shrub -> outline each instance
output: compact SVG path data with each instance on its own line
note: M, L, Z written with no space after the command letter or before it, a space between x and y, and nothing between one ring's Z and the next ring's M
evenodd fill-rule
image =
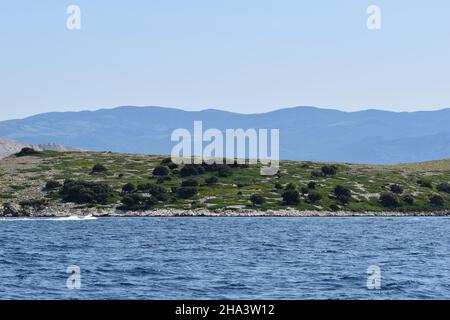
M316 182L314 181L310 181L307 186L309 189L315 189L316 187Z
M163 187L159 185L153 184L141 184L137 186L138 190L144 193L147 193L153 196L160 201L165 201L168 199L167 194L167 190Z
M136 189L135 185L131 183L129 183L125 184L122 188L122 194L127 194L132 192L136 190Z
M309 193L309 189L305 187L301 187L300 189L300 193L303 195L307 194Z
M393 193L398 194L402 194L404 190L405 189L401 186L397 184L394 184L390 186L390 191Z
M311 177L313 178L317 178L325 176L324 175L324 173L319 171L312 171L311 173Z
M205 179L205 183L208 185L210 185L218 183L219 179L215 176L210 176L212 177L209 177Z
M178 165L174 163L170 163L166 166L171 170L173 170L178 168Z
M257 205L261 205L265 202L265 198L261 195L257 194L253 194L252 196L251 194L250 201L252 202L253 206Z
M398 206L400 202L398 197L395 193L391 192L385 192L380 195L379 200L382 206L387 207L394 207Z
M320 201L322 199L322 195L318 192L311 192L308 194L308 198L311 203L314 203Z
M223 167L220 167L218 171L218 175L221 177L228 177L232 175L232 169L230 167L226 166L221 166Z
M435 206L443 206L445 201L444 201L443 197L437 194L433 194L429 196L429 200L432 205Z
M198 191L197 187L181 187L177 189L177 194L179 198L187 199L192 197L198 193Z
M403 201L409 205L413 205L415 201L414 197L411 195L406 195L403 197Z
M342 203L346 203L350 200L351 196L351 190L343 186L339 185L337 185L334 189L334 194L337 199Z
M107 170L106 166L105 166L101 164L95 164L92 169L91 172L91 174L102 173L102 172L106 172Z
M144 210L152 208L157 202L157 201L154 197L150 196L151 197L145 197L140 194L136 193L134 193L124 197L121 201L123 205L122 208L124 210L136 211L139 210Z
M16 153L15 156L20 157L28 156L32 156L38 154L38 151L37 151L32 148L28 147L23 147L20 152Z
M286 190L282 195L283 200L285 204L290 205L297 205L300 201L299 192L292 190Z
M339 206L337 204L333 203L330 205L330 210L334 211L338 211L339 210Z
M186 165L182 167L179 173L180 173L180 176L185 177L191 176L193 175L197 175L199 174L197 168L193 165Z
M286 191L291 190L296 190L296 186L292 183L288 183L285 187L285 189Z
M321 172L325 175L335 175L337 172L337 167L334 165L326 165L321 167Z
M277 182L275 185L275 189L279 190L283 188L281 184L282 183Z
M48 199L34 199L30 200L27 200L20 202L20 206L25 208L42 209L48 204Z
M441 183L437 185L437 190L441 192L450 193L450 184L448 183Z
M66 180L64 184L60 193L64 201L73 202L81 204L91 203L92 204L96 203L101 204L107 204L111 198L114 194L113 189L105 183L91 182L82 181Z
M152 176L167 176L169 173L169 169L168 167L159 165L155 167L152 174L154 175Z
M182 181L181 186L184 187L197 187L199 184L197 180L193 179L190 179Z
M59 181L53 180L49 180L51 181L47 181L45 186L44 189L47 190L53 190L61 187L61 183L57 182Z
M432 189L433 187L431 182L427 180L422 179L418 179L420 180L417 180L417 182L421 187L428 188Z

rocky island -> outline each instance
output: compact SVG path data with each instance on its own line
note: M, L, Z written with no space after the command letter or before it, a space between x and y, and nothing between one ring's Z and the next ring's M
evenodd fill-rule
M258 165L238 164L196 164L176 165L168 156L75 151L62 152L52 151L36 151L29 147L0 161L0 216L9 217L29 216L34 217L57 216L284 216L363 216L450 215L450 159L411 164L389 165L371 165L340 163L323 163L304 161L281 161L278 175L261 177Z

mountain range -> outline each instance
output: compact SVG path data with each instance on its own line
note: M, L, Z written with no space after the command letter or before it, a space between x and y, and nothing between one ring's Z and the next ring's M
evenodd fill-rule
M174 108L125 106L94 111L44 113L23 119L9 120L0 122L0 136L19 141L26 144L40 144L49 142L94 151L107 151L133 153L169 154L175 143L170 141L172 130L179 128L186 128L192 132L194 120L202 120L204 130L211 128L224 129L273 128L280 129L280 159L324 161L382 164L425 161L450 157L450 108L434 111L408 112L395 112L372 110L349 112L311 107L301 107L287 108L265 113L253 114L242 114L212 109L197 111L186 111Z

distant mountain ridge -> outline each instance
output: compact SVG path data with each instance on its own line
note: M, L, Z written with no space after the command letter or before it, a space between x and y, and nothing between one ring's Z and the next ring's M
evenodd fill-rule
M300 107L288 108L260 114L242 114L212 109L200 111L186 111L174 108L152 107L119 107L112 109L103 109L95 111L45 113L23 119L11 120L0 122L0 136L32 144L37 144L48 141L94 151L107 151L137 153L168 154L174 144L169 140L173 130L179 128L192 129L194 120L202 120L204 129L213 128L223 129L248 128L280 128L280 155L282 159L367 163L380 164L425 161L450 157L450 108L434 111L408 112L394 112L375 110L349 112L311 107Z

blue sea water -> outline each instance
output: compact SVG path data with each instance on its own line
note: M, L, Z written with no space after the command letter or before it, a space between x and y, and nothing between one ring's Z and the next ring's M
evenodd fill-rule
M0 299L409 299L450 299L450 219L441 217L363 218L194 218L103 218L83 220L62 218L0 219ZM369 290L367 286L367 267L377 265L381 272L381 288ZM72 290L67 287L67 266L75 265L80 268L81 288Z

